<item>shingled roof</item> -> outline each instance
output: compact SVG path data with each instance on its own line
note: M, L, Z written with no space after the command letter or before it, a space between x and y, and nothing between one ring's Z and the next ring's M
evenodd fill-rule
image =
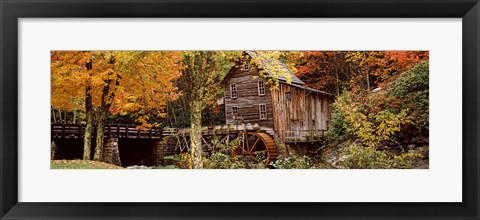
M284 63L279 60L271 58L266 58L261 60L258 64L260 68L264 70L271 75L276 77L278 79L283 82L287 82L287 77L291 79L291 83L293 84L300 85L304 85L305 83L296 76ZM253 58L257 57L257 53L256 53L252 51L246 51L247 54ZM279 71L281 71L280 74L276 73L276 74L272 73L272 69L276 69Z

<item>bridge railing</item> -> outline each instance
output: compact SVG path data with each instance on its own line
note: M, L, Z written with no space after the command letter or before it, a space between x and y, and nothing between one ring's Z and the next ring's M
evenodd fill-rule
M323 138L326 130L288 130L286 131L285 132L285 143L308 142L312 142L321 141Z
M155 127L150 129L138 129L136 125L131 125L118 124L114 125L105 125L104 132L104 138L126 138L149 139L162 139L162 128ZM52 139L77 138L84 138L85 130L86 125L74 124L51 124L51 135ZM93 135L96 134L96 126L94 126Z

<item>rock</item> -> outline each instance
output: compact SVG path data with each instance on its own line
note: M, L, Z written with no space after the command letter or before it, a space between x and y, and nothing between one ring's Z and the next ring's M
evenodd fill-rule
M406 147L410 150L411 150L415 148L416 146L413 144L411 144Z

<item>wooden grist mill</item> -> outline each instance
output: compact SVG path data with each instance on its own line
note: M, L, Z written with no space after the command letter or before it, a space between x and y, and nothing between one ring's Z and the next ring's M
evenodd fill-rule
M254 131L246 135L249 141L245 142L243 152L262 151L269 152L271 160L279 155L288 156L292 154L297 155L306 153L323 140L324 132L328 129L331 119L331 105L333 98L332 94L305 86L304 82L292 73L282 61L274 59L265 59L253 64L250 60L258 55L253 51L245 51L245 58L238 61L225 77L223 81L224 96L216 102L223 104L225 108L226 125L243 124L251 124L258 125L263 132ZM273 89L267 82L268 80L259 73L261 72L277 79L279 84Z
M202 128L202 142L203 148L206 153L213 153L217 147L221 145L227 145L232 146L231 156L240 157L245 160L249 161L253 161L258 163L263 161L267 166L272 161L276 160L279 154L277 151L276 143L274 139L266 130L262 130L257 126L243 125L225 125L210 127L206 127ZM184 128L182 129L166 129L163 134L171 138L175 138L176 142L175 147L175 152L187 152L190 146L190 128Z

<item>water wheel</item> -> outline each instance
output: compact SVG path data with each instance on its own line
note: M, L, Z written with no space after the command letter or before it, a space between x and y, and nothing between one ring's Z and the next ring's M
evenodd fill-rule
M264 158L266 166L272 161L276 160L278 156L276 145L274 139L266 133L249 131L245 133L244 140L243 144L235 149L232 153L233 156L241 156L245 158L250 161L261 162Z

